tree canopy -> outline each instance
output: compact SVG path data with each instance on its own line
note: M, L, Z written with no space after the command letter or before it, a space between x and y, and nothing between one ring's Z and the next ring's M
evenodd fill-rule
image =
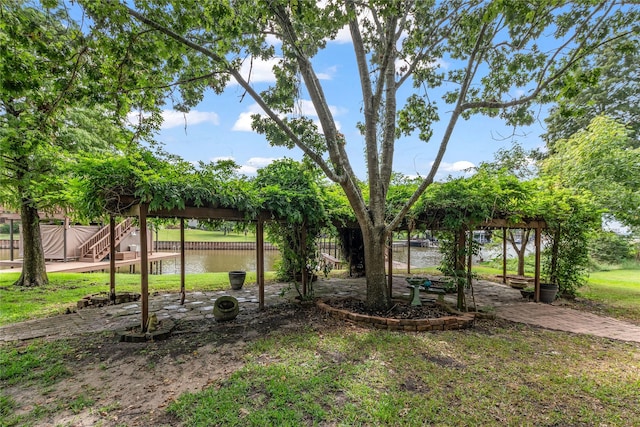
M611 40L627 37L639 20L637 8L618 1L530 2L493 1L489 2L436 1L340 0L321 2L280 0L191 2L158 0L125 2L87 0L80 2L92 17L95 26L103 35L105 48L118 63L146 76L146 86L156 99L139 107L156 113L170 93L176 109L185 110L197 105L209 89L220 93L231 78L263 109L265 117L256 115L252 126L273 144L298 148L334 182L341 186L363 232L367 275L367 305L385 307L391 303L385 285L384 244L425 189L432 183L458 121L476 114L499 116L512 125L533 122L532 102L551 96L563 76L597 48ZM345 147L350 143L339 131L313 60L318 53L328 49L328 43L342 28L348 28L359 75L363 117L359 125L367 167L368 195L364 195ZM387 217L387 198L393 171L396 140L412 135L427 142L436 139L438 144L432 168L392 219ZM242 63L256 58L273 61L276 83L261 91L239 72ZM319 126L296 107L301 99L310 99L317 115ZM442 120L446 125L443 133L434 138L432 125ZM142 88L121 86L124 92ZM445 61L450 66L445 70L437 66Z
M555 142L561 139L567 139L580 130L586 129L591 121L599 115L606 115L629 128L632 146L640 147L640 71L637 65L640 61L640 40L637 35L632 38L624 38L599 47L593 56L586 58L576 70L566 75L563 80L563 87L545 122L547 126L547 133L543 136L550 151L554 151Z
M122 128L113 125L113 118L97 85L100 78L96 57L92 56L87 37L68 15L66 9L57 6L57 2L47 2L47 8L35 3L12 0L6 0L0 6L0 203L20 211L24 243L23 270L17 284L29 286L44 284L47 280L40 237L38 211L64 209L70 202L66 184L69 166L78 152L93 153L106 149Z
M640 213L638 209L640 205L640 148L633 148L632 133L627 127L606 116L596 116L586 128L577 132L567 139L556 141L554 154L544 160L542 169L545 174L553 176L565 185L590 192L595 200L602 209L629 226L640 226Z

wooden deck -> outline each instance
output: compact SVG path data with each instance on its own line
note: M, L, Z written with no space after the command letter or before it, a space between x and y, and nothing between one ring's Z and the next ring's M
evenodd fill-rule
M47 273L66 272L85 272L108 271L110 266L110 261L104 261L93 263L85 262L72 261L68 262L46 262ZM0 274L5 273L12 273L20 270L22 266L21 260L16 260L12 261L6 260L1 260L0 267L10 267L5 269L0 269ZM158 252L148 255L148 261L151 263L167 259L179 257L180 253ZM115 260L116 268L130 266L136 264L140 264L141 258L136 256L136 258L124 260Z

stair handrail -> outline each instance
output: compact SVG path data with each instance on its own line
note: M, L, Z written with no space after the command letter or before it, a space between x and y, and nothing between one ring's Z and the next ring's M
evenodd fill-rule
M103 258L110 247L110 239L109 226L104 226L84 243L78 248L79 258L90 257L94 262L99 259L97 257ZM115 226L115 244L117 245L130 230L133 224L132 219L128 218Z

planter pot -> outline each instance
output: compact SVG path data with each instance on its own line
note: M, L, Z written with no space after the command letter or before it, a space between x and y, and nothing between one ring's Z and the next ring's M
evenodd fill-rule
M229 279L232 289L237 290L241 289L244 283L246 276L246 271L231 271L227 274L229 275Z
M235 319L239 312L239 307L238 300L231 296L221 296L215 300L213 310L213 315L217 321L227 321Z
M551 303L555 301L558 290L558 286L554 284L540 283L540 302L547 303Z

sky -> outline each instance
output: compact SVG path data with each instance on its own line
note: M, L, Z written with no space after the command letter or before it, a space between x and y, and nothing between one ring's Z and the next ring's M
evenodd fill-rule
M156 139L162 143L165 151L178 155L190 162L232 159L241 166L240 172L252 176L260 168L279 158L287 157L299 160L302 156L301 150L270 146L265 137L251 130L250 115L262 112L249 95L245 95L243 89L233 81L221 96L209 91L201 103L189 113L185 114L168 109L164 111L165 121ZM356 128L356 122L363 120L360 109L362 96L353 56L353 49L346 31L328 43L326 51L319 54L313 62L340 130L345 136L349 155L355 172L361 180L366 178L366 169L364 156L364 139ZM436 178L442 181L450 175L459 176L467 168L478 165L481 161L492 161L497 150L501 148L510 148L515 140L526 149L541 148L544 144L539 136L544 133L544 124L540 121L531 126L515 129L506 126L501 119L476 116L468 120L459 120ZM442 121L434 126L434 134L430 143L423 143L416 135L397 140L394 159L394 171L409 176L426 176L435 157L448 117L446 104L440 112ZM258 91L266 88L274 79L271 71L272 63L260 61L253 61L251 80ZM316 120L309 98L301 100L299 108ZM446 71L448 64L443 60L439 65ZM248 76L248 60L244 68L243 75ZM540 115L545 116L545 107L540 107Z

